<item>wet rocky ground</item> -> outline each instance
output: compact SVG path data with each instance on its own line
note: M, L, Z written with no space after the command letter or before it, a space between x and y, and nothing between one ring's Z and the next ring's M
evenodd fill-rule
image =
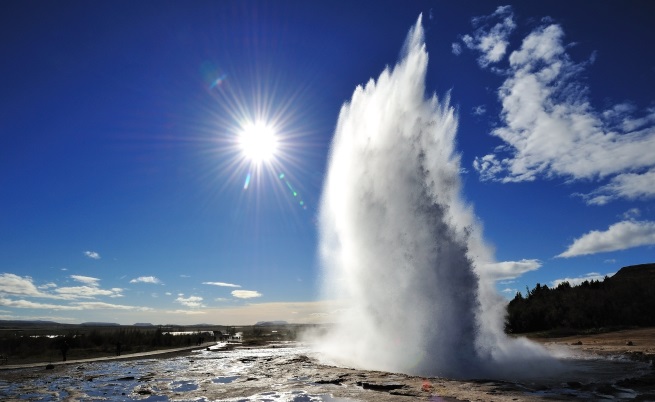
M50 369L43 367L0 371L0 400L7 401L31 400L73 400L208 401L405 401L416 400L439 401L524 401L581 399L594 400L642 400L655 401L655 372L647 362L638 362L623 358L604 358L582 359L578 368L583 371L598 370L598 375L572 376L545 382L517 382L490 380L476 380L462 381L439 378L427 378L394 373L362 370L327 365L320 363L308 348L292 344L279 344L264 348L236 348L232 350L201 350L173 357L86 363L78 365L60 365Z

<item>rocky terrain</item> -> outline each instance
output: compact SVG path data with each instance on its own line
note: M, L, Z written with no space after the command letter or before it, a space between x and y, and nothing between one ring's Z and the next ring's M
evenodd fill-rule
M308 348L291 343L274 345L264 348L236 348L232 350L204 349L171 357L81 363L68 365L57 365L50 369L43 367L4 370L0 371L0 397L3 401L22 400L136 400L159 401L170 400L191 401L404 401L416 400L445 401L531 401L576 399L655 400L655 377L651 362L655 329L589 336L542 340L547 347L580 352L584 358L570 360L572 369L561 378L540 381L454 380L433 377L429 378L393 373L353 369L322 364ZM635 359L617 357L621 354Z

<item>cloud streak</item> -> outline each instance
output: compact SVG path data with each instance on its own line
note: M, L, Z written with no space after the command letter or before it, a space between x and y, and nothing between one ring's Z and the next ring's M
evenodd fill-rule
M556 256L562 258L568 258L572 257L627 249L647 245L655 245L655 222L651 221L633 221L629 220L619 222L612 225L605 231L600 231L594 230L589 232L574 240L572 244L562 253Z
M506 77L498 92L498 98L502 106L501 124L490 133L502 140L504 145L496 148L493 153L476 158L473 165L483 181L516 182L559 177L569 180L588 180L605 183L587 194L578 194L590 205L602 205L618 199L644 199L655 197L655 159L646 149L655 149L655 108L648 109L639 116L636 109L628 104L618 104L604 111L595 110L588 98L589 89L582 83L581 76L588 64L577 64L571 60L564 42L564 30L557 24L543 25L535 29L524 38L520 47L505 58L508 37L517 25L511 23L511 7L499 8L492 16L474 19L475 32L462 38L467 47L480 53L478 61L483 68L507 59L509 66L504 71L497 67L492 68ZM500 21L493 25L491 19Z
M35 302L26 300L17 300L4 297L0 297L0 305L2 306L15 308L38 309L44 309L62 311L75 311L101 309L133 310L140 311L151 311L153 308L145 307L133 306L107 303L103 302L75 302L68 304L56 304Z
M98 278L86 276L78 275L70 275L70 278L76 281L86 284L90 286L98 286L99 281L100 279Z
M228 287L238 288L242 287L239 285L229 283L221 282L202 282L202 284L209 285L217 286L222 287Z

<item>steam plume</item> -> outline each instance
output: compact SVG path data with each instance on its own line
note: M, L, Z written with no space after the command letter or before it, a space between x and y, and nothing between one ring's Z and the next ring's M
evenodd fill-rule
M526 343L510 342L502 332L503 301L493 289L492 279L477 269L492 261L491 253L483 242L480 228L470 207L461 200L460 177L460 158L455 149L457 117L448 99L425 98L425 78L428 60L420 18L409 32L401 59L395 67L385 69L377 80L356 88L351 101L342 107L334 136L320 211L320 250L324 271L324 287L327 297L338 300L346 306L335 326L318 347L332 361L358 367L415 374L472 377L497 373L498 367L509 367L517 355L524 357L546 356L543 351Z

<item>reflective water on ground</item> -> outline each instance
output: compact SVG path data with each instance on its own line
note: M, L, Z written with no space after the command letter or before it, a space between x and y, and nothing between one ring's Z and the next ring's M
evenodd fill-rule
M638 377L650 370L648 364L621 358L608 358L577 356L563 360L565 369L555 376L520 382L486 380L457 382L444 379L424 379L398 374L364 371L322 365L312 358L312 351L308 347L296 345L278 345L278 347L228 350L200 350L187 355L169 358L129 360L87 363L77 366L59 366L54 370L36 369L8 370L0 373L0 399L21 401L94 400L121 401L289 401L298 402L378 400L392 400L414 396L427 400L456 400L438 396L436 390L441 389L442 395L447 395L449 387L471 388L497 395L519 395L530 400L570 398L628 400L638 397L641 392L618 383L621 379Z

